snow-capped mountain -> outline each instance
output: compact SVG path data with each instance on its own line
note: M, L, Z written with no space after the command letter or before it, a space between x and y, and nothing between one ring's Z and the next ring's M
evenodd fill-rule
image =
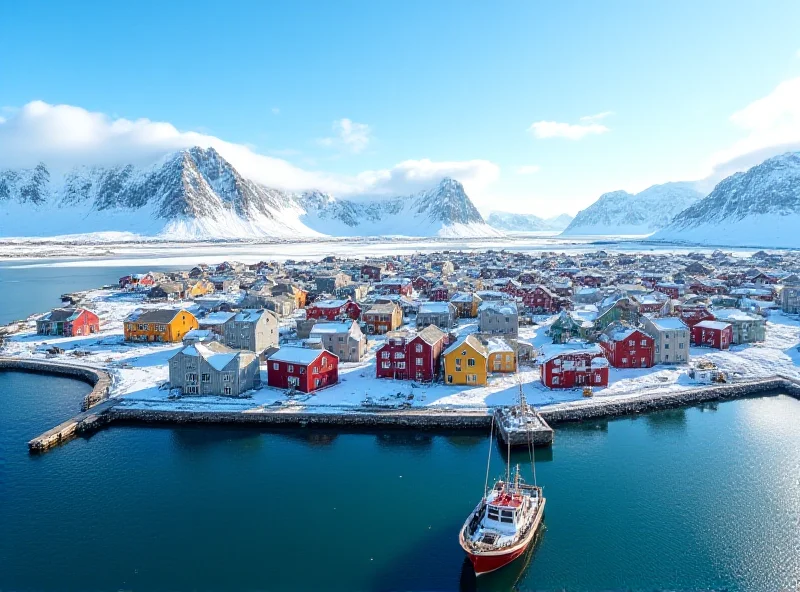
M549 218L542 218L532 214L519 214L499 211L495 211L490 214L486 220L489 225L504 231L519 232L550 231L560 231L565 229L574 218L567 214L563 214Z
M721 181L707 197L677 215L670 225L653 235L654 240L677 241L716 245L800 248L800 152L790 152L769 159L745 172L739 172Z
M668 225L674 216L701 199L703 195L695 189L692 183L684 182L675 182L652 186L636 195L623 191L616 191L604 194L589 207L579 212L564 231L563 235L640 235L649 234Z
M0 171L0 236L48 236L110 232L179 239L290 238L326 235L364 236L389 234L412 236L491 236L500 234L485 223L459 182L445 178L433 189L413 196L368 200L345 200L316 192L296 194L266 187L243 177L214 150L195 147L170 154L151 167L82 167L61 175L52 174L44 163L32 169Z

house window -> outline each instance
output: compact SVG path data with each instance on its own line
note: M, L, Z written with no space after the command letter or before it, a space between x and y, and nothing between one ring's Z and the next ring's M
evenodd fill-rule
M551 380L552 384L559 384L560 382L560 377L556 376L553 376Z
M196 383L197 381L197 374L195 373L187 373L186 376L186 382L189 383Z
M404 357L405 357L403 352L395 352L395 359L404 359Z
M381 357L384 359L386 359L390 358L390 353L386 351L382 352Z
M600 383L601 381L601 376L599 373L595 373L594 378L595 376L595 381L596 383Z
M324 369L327 365L327 358L323 357L322 360L321 364Z
M294 365L290 365L292 364L288 365L288 372L294 372Z
M343 341L344 343L344 338L343 336L339 336L338 338L338 342L342 343Z
M404 362L397 362L396 364L398 369L402 369L401 370L406 368L406 363Z
M418 357L417 359L416 357L416 365L418 366L422 366L423 364L423 358Z
M232 374L230 373L224 373L223 376L223 381L226 382L230 382L232 379Z
M198 386L187 386L184 391L188 394L198 394Z
M210 374L208 373L202 373L201 378L203 383L207 383L210 382Z
M387 361L383 361L385 362L382 362L382 368L387 369L391 368L391 362Z
M279 364L276 362L277 363L273 363L273 370L279 370Z
M684 343L682 342L681 341L678 345L679 349L684 349Z
M475 359L471 358L470 357L467 361L467 364L469 367L473 367L477 364L475 364Z
M312 372L316 374L317 372L318 374L319 368L316 366L315 366L312 368Z
M628 360L628 358L622 358L622 361L620 361L624 364L627 364Z
M669 349L670 344L669 343L665 343L664 348L665 346L665 350Z
M642 341L641 339L640 345L643 346L647 346L647 341L643 339Z
M416 344L415 349L415 350L417 353L421 353L423 351L423 347L422 344Z
M452 375L448 375L447 378L447 382L452 384L453 382L453 377Z
M224 387L224 394L227 395L231 395L232 393L232 387L228 386Z

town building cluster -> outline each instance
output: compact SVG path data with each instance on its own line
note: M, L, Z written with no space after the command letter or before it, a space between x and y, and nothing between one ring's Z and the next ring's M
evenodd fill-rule
M446 251L362 260L328 257L318 262L296 261L199 265L187 271L132 274L119 278L119 290L141 294L143 299L159 305L134 311L123 320L124 339L131 342L181 343L183 347L169 359L169 385L183 394L238 395L265 386L309 393L339 382L339 364L360 363L373 351L375 358L375 378L470 386L484 386L491 375L517 372L519 364L539 364L542 384L553 389L607 386L610 369L689 364L691 346L724 350L734 345L764 341L769 313L778 307L788 314L800 314L800 255L762 252L739 258L726 253L646 254L599 251L576 254L487 250L479 252ZM52 310L37 321L37 332L44 335L86 335L100 331L97 315L81 307ZM522 328L538 325L546 330L549 343L534 344L520 336Z

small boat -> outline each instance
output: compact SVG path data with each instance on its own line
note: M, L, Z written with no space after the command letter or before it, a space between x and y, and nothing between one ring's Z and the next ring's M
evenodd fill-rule
M545 501L541 487L524 483L517 464L513 480L510 479L510 447L506 470L506 479L496 481L492 488L488 491L488 480L489 466L487 462L487 477L483 497L464 524L459 535L459 542L472 564L476 577L502 568L524 554L534 540L544 515ZM531 463L533 468L533 447L531 442Z

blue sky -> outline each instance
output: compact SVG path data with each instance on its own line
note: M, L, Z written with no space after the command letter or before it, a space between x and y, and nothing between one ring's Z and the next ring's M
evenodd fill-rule
M443 173L462 179L481 210L502 209L551 215L584 207L605 190L638 190L657 182L701 178L748 165L757 156L770 155L770 142L790 146L800 138L800 107L793 107L800 67L800 2L723 2L328 2L8 3L0 23L0 159L11 161L27 149L30 157L70 159L72 137L82 134L80 111L104 117L90 142L99 157L162 146L157 125L141 126L135 140L116 140L109 150L102 127L119 119L170 123L179 135L163 145L187 142L200 136L243 147L223 155L264 181L294 189L309 184L342 193L409 191ZM760 100L768 102L743 119L730 118ZM41 101L36 109L23 109L33 101ZM58 104L73 110L47 110Z

